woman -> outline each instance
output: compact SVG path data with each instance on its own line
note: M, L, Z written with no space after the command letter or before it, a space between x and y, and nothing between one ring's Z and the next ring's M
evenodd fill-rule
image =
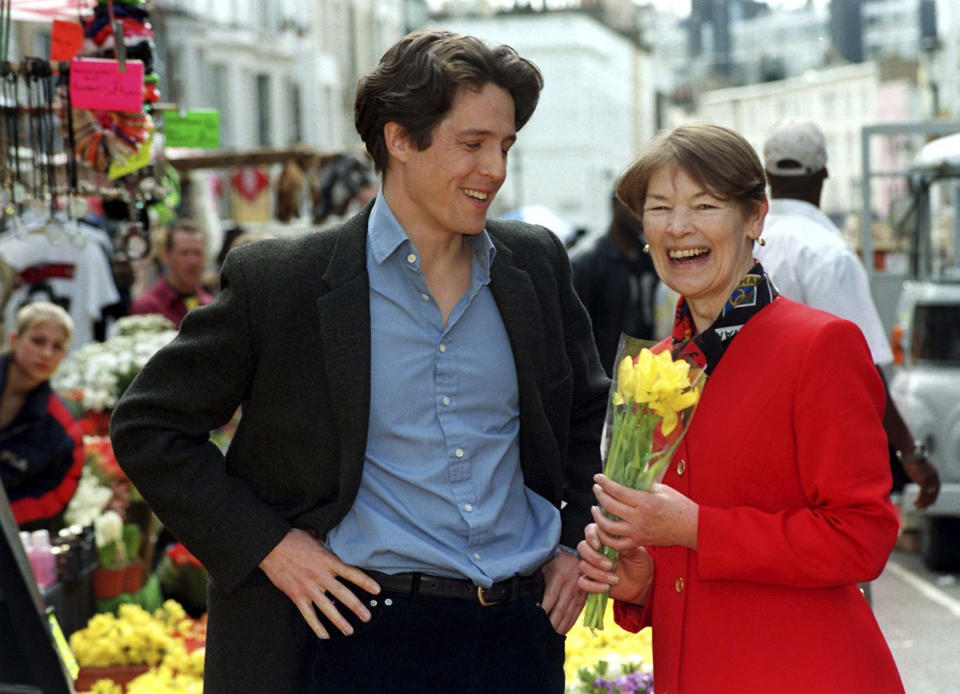
M53 531L60 529L62 514L76 490L84 462L82 432L69 411L50 386L49 381L65 356L73 333L73 325L69 314L57 305L47 302L34 302L21 308L16 315L15 331L10 335L10 351L0 357L0 475L15 518L21 530L47 529Z
M884 392L863 337L854 324L781 297L751 254L767 212L763 167L749 144L732 130L712 125L687 125L655 138L618 182L618 196L642 218L654 265L662 281L680 294L671 346L708 369L709 377L690 428L662 483L643 493L626 488L599 475L594 489L600 505L623 520L609 520L596 507L581 544L581 588L591 593L611 589L617 623L631 632L652 625L656 694L755 692L839 694L904 692L893 659L857 583L874 579L881 571L897 537L898 522L887 495L891 484L882 419ZM598 552L601 542L621 551L617 569Z

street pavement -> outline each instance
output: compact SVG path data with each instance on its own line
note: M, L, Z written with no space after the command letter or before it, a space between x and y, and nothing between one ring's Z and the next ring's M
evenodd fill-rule
M960 694L960 573L941 574L928 571L914 552L897 547L892 554L882 575L870 585L871 600L875 615L899 669L907 694Z

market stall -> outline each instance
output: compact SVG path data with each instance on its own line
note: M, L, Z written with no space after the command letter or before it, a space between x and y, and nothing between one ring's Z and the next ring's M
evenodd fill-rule
M120 300L114 265L149 251L148 218L169 212L174 170L164 165L158 125L162 108L153 61L153 34L146 5L140 0L1 0L0 5L0 308L8 327L20 306L42 299L64 308L73 319L75 354L88 345L104 345L103 322L109 308ZM104 427L107 414L102 407L87 407L81 398L70 401L87 430L84 442L86 494L73 495L79 503L56 521L57 527L19 532L5 493L0 496L0 520L3 524L0 569L0 690L66 692L91 678L101 650L84 644L82 635L108 615L128 612L135 606L148 614L184 612L179 603L164 604L160 575L154 570L150 537L157 522L117 468ZM14 55L16 22L42 22L50 28L48 56ZM181 658L179 668L202 670L202 629L177 622L167 630L183 640L188 630L193 661ZM167 574L202 573L202 566L185 567L166 557ZM108 207L113 215L113 225L91 222ZM162 661L149 657L140 667L162 666ZM136 339L139 350L149 349L150 339ZM91 501L90 515L83 518L83 500ZM81 644L71 650L68 638ZM96 380L97 366L87 379Z
M74 348L53 381L84 428L84 469L61 532L50 535L47 545L19 535L4 496L0 495L0 657L0 692L7 684L52 694L74 690L111 694L202 690L207 571L184 547L169 537L116 463L107 431L113 405L149 357L176 334L169 323L153 317L123 317L103 326L103 318L129 288L118 282L118 266L148 257L151 247L150 227L168 222L200 175L220 188L224 215L251 230L267 230L271 235L303 233L351 212L377 189L365 155L348 152L324 152L308 146L236 152L219 151L219 124L215 111L185 111L162 101L154 69L152 31L144 2L133 0L0 0L0 303L7 321L23 303L43 297L70 309L76 328ZM570 691L607 691L607 682L625 692L649 692L649 643L609 626L599 637L580 625L568 636L567 677ZM16 20L52 23L51 55L46 58L10 54L11 26ZM210 435L219 446L228 445L233 424ZM107 221L99 226L90 222L92 215Z

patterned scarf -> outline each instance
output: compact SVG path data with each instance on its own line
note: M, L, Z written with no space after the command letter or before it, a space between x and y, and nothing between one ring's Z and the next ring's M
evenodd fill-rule
M728 346L746 322L780 295L767 276L761 264L757 261L743 278L727 300L720 315L708 329L697 335L692 315L685 299L681 297L677 306L671 348L674 357L683 356L700 366L709 374L713 372Z

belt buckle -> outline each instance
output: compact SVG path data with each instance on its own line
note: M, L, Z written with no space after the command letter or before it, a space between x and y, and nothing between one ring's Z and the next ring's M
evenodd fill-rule
M484 594L484 590L485 590L483 586L477 586L477 596L479 603L483 606L492 606L498 604L502 601L496 600L487 600Z

